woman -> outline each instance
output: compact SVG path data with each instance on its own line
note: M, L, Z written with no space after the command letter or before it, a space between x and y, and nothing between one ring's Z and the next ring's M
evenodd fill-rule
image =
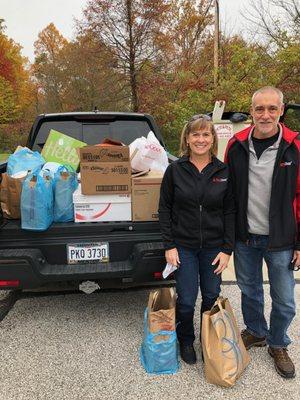
M164 243L166 262L178 267L175 274L176 281L177 299L176 309L177 329L181 357L187 364L195 364L196 356L193 344L195 338L193 325L194 309L200 284L202 298L201 313L210 309L219 295L221 282L221 273L227 267L234 244L234 202L229 184L228 167L216 158L218 145L217 136L210 117L203 115L195 115L185 126L181 135L180 151L181 157L167 167L162 183L159 207L159 219Z

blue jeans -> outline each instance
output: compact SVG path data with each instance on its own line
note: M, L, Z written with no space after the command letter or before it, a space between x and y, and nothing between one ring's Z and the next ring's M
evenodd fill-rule
M249 244L237 242L234 255L235 271L238 285L242 293L242 311L245 324L249 332L258 337L266 336L267 344L272 347L286 347L292 342L287 334L287 330L295 315L295 310L294 291L295 283L293 271L289 269L289 265L292 259L293 253L293 249L273 252L267 250L268 244L268 236L250 234ZM270 317L269 330L264 314L264 299L262 265L263 258L267 264L270 287L270 294L272 301L272 307Z
M179 342L185 344L191 344L195 341L194 326L193 321L195 304L197 299L199 288L200 287L202 297L201 314L212 307L220 292L221 276L213 273L216 266L210 265L221 249L190 249L177 246L178 254L181 263L179 268L175 273L177 297L176 309L177 335Z

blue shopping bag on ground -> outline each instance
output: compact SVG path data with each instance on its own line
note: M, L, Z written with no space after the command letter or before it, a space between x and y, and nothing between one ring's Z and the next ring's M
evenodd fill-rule
M77 175L73 168L68 166L63 165L59 167L54 175L54 222L69 222L74 220L73 192L75 191L78 185Z
M22 171L33 171L41 167L46 162L39 152L31 150L27 148L23 148L15 153L8 157L7 166L7 173L11 176Z
M146 308L144 318L144 337L140 351L140 357L142 365L148 373L157 374L173 374L177 372L179 368L178 353L178 348L176 331L165 331L163 330L156 333L150 333L148 327L148 312Z
M40 174L40 170L37 170L33 173L29 174L23 183L21 197L21 225L22 229L38 231L44 231L52 224L53 220L53 181L50 175L45 172L42 177Z

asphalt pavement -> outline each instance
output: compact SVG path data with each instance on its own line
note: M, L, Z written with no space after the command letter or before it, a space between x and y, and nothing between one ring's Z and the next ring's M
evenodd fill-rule
M195 366L189 366L181 362L180 371L174 375L148 375L140 365L139 352L143 331L143 314L147 301L149 289L136 290L102 291L90 295L76 294L26 297L19 300L0 325L0 400L26 400L121 399L190 399L221 399L298 400L300 395L300 337L299 333L300 317L296 316L290 329L290 333L293 343L290 347L290 355L296 364L297 378L290 380L283 380L275 371L272 360L265 348L250 349L251 362L244 374L233 388L225 389L206 383L197 340L196 345L199 360ZM241 328L240 297L239 290L235 284L223 285L223 295L229 297ZM265 284L266 302L266 316L270 312L269 286ZM296 288L297 305L300 303L300 284ZM195 322L197 335L199 335L199 311Z

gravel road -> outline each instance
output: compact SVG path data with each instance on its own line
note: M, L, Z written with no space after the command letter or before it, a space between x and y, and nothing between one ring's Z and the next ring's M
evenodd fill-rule
M300 319L298 314L289 330L294 343L290 347L290 354L295 362L298 374L295 379L286 381L275 373L272 361L265 348L250 349L251 363L234 388L224 389L207 383L203 375L203 367L200 356L196 366L191 366L181 363L180 371L176 375L162 376L148 375L140 365L139 351L143 330L143 314L149 292L148 288L136 290L98 292L90 295L78 294L27 297L18 300L14 307L0 324L0 352L1 356L0 369L0 400L27 400L120 399L187 399L247 399L298 400L300 396L300 346L299 333ZM228 296L236 313L241 327L240 302L240 294L236 285L223 285L223 295ZM300 284L296 288L297 304L300 304ZM270 302L266 295L266 310L269 314ZM199 317L195 322L198 327ZM270 290L266 284L265 291ZM198 342L195 349L199 349Z

